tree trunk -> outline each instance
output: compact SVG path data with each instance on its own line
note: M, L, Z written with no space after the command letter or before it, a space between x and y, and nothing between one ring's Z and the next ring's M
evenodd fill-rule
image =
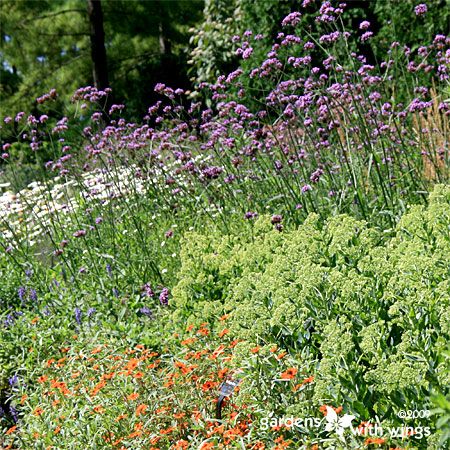
M101 0L87 0L87 7L90 25L91 54L94 85L100 90L106 88L109 84L108 80L107 59L105 45L105 37L103 23L103 18Z

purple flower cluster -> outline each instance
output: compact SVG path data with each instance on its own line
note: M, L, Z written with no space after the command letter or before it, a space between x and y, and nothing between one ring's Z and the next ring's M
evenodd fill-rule
M422 16L426 14L428 9L426 4L418 4L414 9L416 15L418 16Z
M163 288L160 294L159 299L161 305L166 306L168 305L169 296L169 292L168 288Z

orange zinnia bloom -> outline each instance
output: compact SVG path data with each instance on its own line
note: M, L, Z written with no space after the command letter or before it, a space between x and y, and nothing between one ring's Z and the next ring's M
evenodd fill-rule
M252 354L253 353L255 354L258 353L260 350L260 348L261 347L257 346L255 347L250 350Z
M325 417L327 414L327 406L329 406L330 405L322 405L319 409L324 415ZM330 406L330 407L335 410L336 414L340 414L338 413L342 412L343 408L344 407L340 406L336 408L332 406Z
M365 445L376 444L380 445L385 443L386 442L385 439L381 438L367 438L364 442Z
M140 415L145 413L145 412L148 407L147 405L143 404L142 404L137 407L135 412L136 416L140 416Z
M17 425L15 425L13 426L6 431L7 436L8 435L12 434L17 428Z
M220 332L219 332L218 336L221 338L225 335L229 333L229 329L226 328L224 329Z
M44 375L42 376L41 376L36 380L40 383L43 383L48 380L48 377Z
M101 414L105 411L104 410L103 406L99 405L98 405L93 408L93 410L97 413Z
M199 450L213 450L214 448L214 444L210 442L204 442L199 448Z
M296 375L298 371L298 369L294 368L290 368L281 374L281 379L288 380L293 379Z
M212 381L208 381L204 383L201 388L204 392L214 389L217 383L216 383Z
M33 414L37 416L39 416L43 414L44 410L42 408L38 407L34 410Z
M139 396L139 394L137 393L133 393L129 395L128 394L127 399L130 401L136 400Z

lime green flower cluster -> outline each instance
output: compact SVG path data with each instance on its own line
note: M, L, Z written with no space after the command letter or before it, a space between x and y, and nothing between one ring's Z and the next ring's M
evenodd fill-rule
M193 234L186 236L183 245L180 281L173 291L174 320L194 323L208 321L213 324L222 313L231 315L227 324L233 337L260 347L276 345L301 362L315 361L314 403L344 405L362 419L378 416L391 417L395 423L394 409L420 409L428 407L431 392L445 392L450 384L448 361L444 356L450 336L450 186L438 185L430 196L428 207L414 206L409 209L395 229L385 232L369 227L366 223L347 216L332 217L324 223L313 213L297 230L278 232L267 217L261 217L243 232L224 236ZM246 356L240 355L239 365Z

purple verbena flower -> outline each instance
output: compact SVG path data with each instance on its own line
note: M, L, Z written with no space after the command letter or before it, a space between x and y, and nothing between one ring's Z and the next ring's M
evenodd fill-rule
M18 384L19 379L17 374L14 375L8 379L8 382L11 387L13 387Z
M143 291L144 295L148 297L152 297L155 295L153 290L152 289L150 285L150 283L146 283L142 286L141 290Z
M421 16L425 15L428 9L426 4L418 4L414 9L416 16Z
M166 306L168 305L169 293L169 292L168 288L163 288L163 289L160 294L159 298L161 305Z
M359 29L362 30L367 30L370 26L370 22L369 22L365 20L366 21L361 22L359 26Z
M153 316L152 310L149 308L145 306L139 309L140 313L150 318Z
M74 312L75 320L78 325L81 325L82 319L82 313L81 309L77 308L75 308Z
M282 219L282 216L280 215L273 215L271 219L272 224L276 224L281 223Z
M35 289L31 288L29 291L29 296L30 300L35 301L37 300L37 293Z
M245 213L244 218L248 220L251 219L255 218L259 215L255 212L253 212L249 211Z
M23 302L25 298L26 292L26 288L22 286L18 288L18 295L19 299Z

